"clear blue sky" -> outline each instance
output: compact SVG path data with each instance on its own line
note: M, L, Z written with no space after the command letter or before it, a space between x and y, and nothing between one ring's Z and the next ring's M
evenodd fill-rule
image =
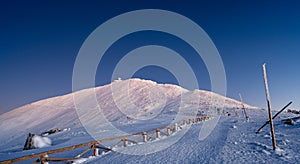
M69 1L61 2L57 0L38 2L40 1L25 1L3 0L0 4L0 114L17 107L42 99L72 92L72 71L76 56L83 42L94 29L107 20L122 13L134 10L152 8L170 10L186 16L200 25L209 35L218 49L224 63L227 79L227 96L238 99L238 93L242 94L245 102L262 107L266 107L261 65L266 61L268 70L272 105L274 109L280 108L291 100L294 102L291 108L300 109L300 14L300 2L291 0L281 1L196 1L189 2L179 1L131 1L89 2L81 1L77 2ZM176 37L162 33L149 31L131 34L119 40L108 50L99 66L96 81L97 85L103 85L109 83L112 70L119 59L128 52L142 45L155 44L166 46L177 51L190 63L197 74L201 89L210 90L210 80L206 69L201 60L189 45ZM177 83L174 77L168 71L154 67L146 67L136 73L136 77L151 79L160 82Z

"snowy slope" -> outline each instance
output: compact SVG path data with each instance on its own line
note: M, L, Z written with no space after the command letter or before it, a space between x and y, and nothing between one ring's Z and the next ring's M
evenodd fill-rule
M202 141L198 140L198 135L203 123L193 125L189 131L175 144L164 150L152 154L144 155L129 155L116 152L112 152L106 155L92 158L87 160L86 163L238 163L300 163L300 157L299 152L300 150L300 131L299 133L300 127L298 122L296 126L288 126L283 124L279 119L275 119L275 130L277 145L277 150L273 152L271 140L269 133L269 126L265 127L263 133L257 134L254 132L264 123L263 121L267 119L267 111L261 110L249 110L250 122L247 122L242 118L222 116L219 123L209 137ZM281 117L291 117L292 115L285 113ZM161 144L165 142L164 140L160 140Z
M89 102L90 98L88 94L91 91L95 91L97 98L98 104L107 119L115 126L120 128L128 133L138 132L169 124L175 117L178 111L182 111L183 117L193 116L199 112L204 115L214 113L211 111L221 109L220 104L215 104L216 100L225 102L225 111L233 115L234 109L238 111L242 118L241 107L241 102L207 91L198 90L190 91L175 85L165 84L158 84L152 81L137 79L115 81L111 84L95 88L88 89L62 96L47 99L26 105L4 114L0 115L0 160L9 159L14 157L47 150L82 143L93 139L89 136L79 120L75 109L73 97L74 93L80 95L80 101ZM52 140L52 147L44 148L38 150L22 151L24 143L29 132L39 134L52 128L70 128L69 130L55 135L49 136ZM111 129L107 129L100 132L104 138L112 137L116 135ZM260 111L258 108L244 104L247 109L253 109L254 113ZM85 117L92 118L96 114L90 111L86 111ZM217 125L221 129L227 126L226 120ZM105 124L98 124L94 126L99 126L105 129Z
M157 109L166 105L164 112L167 113L175 110L179 107L180 97L180 93L189 94L189 100L186 100L191 104L195 104L199 103L197 98L199 98L203 108L207 109L210 97L219 97L226 100L226 107L241 107L241 103L232 99L228 98L206 91L188 91L178 86L166 84L158 84L152 81L136 79L131 79L129 80L119 81L111 84L95 88L99 104L102 109L109 120L114 121L121 120L128 121L126 116L117 110L117 106L114 102L111 91L112 84L116 83L115 87L119 91L115 101L120 103L125 109L125 114L132 116L140 116L142 119L145 118L151 113L157 114ZM65 128L72 127L72 129L80 128L81 126L76 113L73 100L73 94L81 94L87 90L84 90L79 92L47 99L32 103L0 115L0 123L1 134L6 134L0 136L0 141L6 141L6 143L0 142L0 148L8 146L14 142L20 140L23 142L29 132L38 134L53 128ZM131 102L121 100L126 97L127 93L125 89L127 84L130 84L130 89L129 94ZM165 99L161 98L157 93L164 93ZM89 101L89 97L83 97L84 101ZM129 104L136 104L133 107ZM88 113L92 116L95 113ZM134 109L138 107L139 110ZM88 90L93 90L93 88Z

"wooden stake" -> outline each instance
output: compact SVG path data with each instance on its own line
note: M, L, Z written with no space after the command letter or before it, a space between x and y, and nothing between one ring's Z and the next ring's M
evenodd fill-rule
M94 156L98 156L99 154L99 150L97 146L97 144L93 144L93 154Z
M125 136L123 139L123 146L126 147L127 145L127 141Z
M243 109L246 120L247 121L249 121L249 118L246 112L246 111L242 98L241 94L239 93L241 104L242 102L242 109Z
M171 134L171 129L169 128L167 128L167 136L170 136Z
M271 109L270 96L268 85L267 75L266 70L266 64L263 64L264 81L265 85L266 97L268 108L269 116L270 124L270 128L272 136L273 151L274 150L276 149L276 141L275 137L274 128L273 122Z
M145 132L142 133L143 137L143 142L147 142L147 133Z
M41 158L41 164L48 164L50 163L46 161L46 160L48 156L47 153L46 155L42 155Z
M160 131L157 127L156 132L156 138L160 138Z
M174 131L175 133L178 129L178 124L176 122L174 125Z

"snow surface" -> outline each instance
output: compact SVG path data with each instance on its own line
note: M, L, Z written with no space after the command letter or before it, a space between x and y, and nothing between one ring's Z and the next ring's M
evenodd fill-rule
M300 163L299 152L300 151L299 142L299 124L295 126L286 126L276 118L275 123L276 139L278 148L274 151L272 146L270 137L266 138L265 135L268 134L269 126L265 127L263 133L257 134L254 132L263 124L265 119L267 119L267 112L262 110L257 111L249 110L250 120L248 123L242 118L222 116L217 126L211 135L203 141L198 140L197 136L201 128L202 124L195 124L177 143L162 151L147 155L143 155L139 156L135 155L128 155L115 152L102 156L89 159L86 159L85 163ZM290 115L285 113L283 117L290 117ZM125 150L129 148L121 148ZM163 143L164 138L161 142Z
M80 101L89 102L90 98L89 91L95 91L97 98L98 104L107 119L116 127L127 133L134 133L170 124L177 117L178 111L182 111L180 118L187 118L200 112L200 115L215 114L218 109L222 117L213 131L205 140L199 141L198 136L203 123L192 125L185 135L177 142L166 149L158 152L146 155L128 155L117 152L108 152L96 157L90 157L91 153L84 155L77 163L85 162L90 163L179 163L257 163L299 163L300 140L299 121L293 126L284 125L279 119L275 119L275 130L278 149L273 152L267 125L261 134L254 133L267 119L267 111L245 104L250 121L246 122L243 116L241 102L207 91L198 90L190 91L175 85L165 84L158 84L152 81L137 79L115 81L111 84L99 87L80 91L66 95L47 99L32 103L0 115L0 161L31 154L92 141L93 139L83 127L77 115L74 104L73 95L77 93L80 97ZM45 147L39 149L22 151L28 133L39 134L53 128L68 129L68 130L49 135L52 142L51 146ZM104 138L114 137L119 135L106 126L104 119L102 124L93 124L94 112L87 110L83 117L91 118L91 124L100 128L99 134ZM82 148L73 151L49 155L55 157L74 157L86 148ZM280 115L281 119L293 117L297 115L285 112ZM137 149L139 145L117 148L124 151ZM155 142L167 145L169 138L163 138ZM225 101L224 111L220 107L219 101ZM240 117L234 116L236 111ZM118 91L112 95L112 90ZM125 90L128 85L129 91Z
M41 136L36 135L32 137L33 142L33 146L37 148L41 148L51 146L51 142L52 143L50 138L46 137L43 137Z

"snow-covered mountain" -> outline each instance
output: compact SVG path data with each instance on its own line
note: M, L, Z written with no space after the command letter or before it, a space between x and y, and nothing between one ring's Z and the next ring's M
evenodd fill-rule
M251 120L246 122L242 114L242 103L232 99L208 91L198 90L190 91L175 85L165 84L158 84L152 81L137 79L128 80L118 80L104 86L82 90L74 93L47 99L32 103L0 115L0 161L31 154L78 144L94 140L80 122L78 112L82 118L88 118L92 126L100 126L99 134L104 138L119 136L115 132L107 128L106 120L118 128L129 133L137 132L167 125L176 119L179 115L183 118L195 117L197 115L214 115L218 113L222 115L220 120L212 132L205 140L201 141L197 138L203 123L191 126L190 130L177 142L164 150L151 154L139 156L112 152L101 156L88 159L86 163L136 163L136 161L147 163L262 163L270 162L281 163L299 163L299 120L292 126L286 126L279 119L275 119L275 130L278 149L272 151L270 135L267 128L260 134L254 133L268 118L267 112L243 103ZM48 136L51 140L51 146L32 150L22 150L28 133L38 134L56 128L65 130ZM81 102L89 104L93 95L96 95L97 105L91 106L94 110L87 109L81 113L75 110L75 105ZM53 157L74 157L84 150L80 149L75 151L57 154ZM98 111L103 111L105 119L97 122L96 117ZM294 117L298 115L289 113L281 113L280 118ZM163 145L169 140L161 139L155 142ZM142 145L135 145L129 149L134 150ZM126 151L129 147L119 149ZM181 134L180 130L174 137ZM240 117L235 117L237 112ZM31 161L23 161L27 163Z
M110 84L94 88L86 89L80 91L35 102L18 108L9 112L0 115L0 161L30 154L87 142L94 139L90 136L90 131L85 129L83 120L88 121L88 126L99 127L98 134L103 138L117 137L121 135L111 129L107 128L107 122L126 133L133 133L168 125L178 119L187 118L193 118L197 115L214 115L218 114L235 116L236 111L243 120L242 106L241 102L209 91L199 90L190 91L176 85L166 84L159 84L150 80L132 79L126 80L117 80ZM52 141L51 146L39 149L22 151L28 133L40 134L51 129L58 129L64 129L62 132L48 136ZM243 104L250 114L250 119L254 113L255 118L261 118L260 116L263 111L258 108L247 104ZM228 130L228 125L233 123L223 118L216 128L222 131L224 125ZM84 112L76 110L75 106L81 103L87 103L90 108L85 109ZM211 139L218 140L227 136L217 132L216 136ZM98 103L91 107L89 103L94 95ZM192 134L188 142L180 143L181 144L193 145L191 137L196 137ZM106 118L97 121L100 110ZM120 156L120 161L126 157ZM67 156L72 156L75 154L67 154ZM188 159L190 162L196 159ZM153 160L150 154L151 158L146 160ZM106 155L105 158L110 158Z
M81 101L86 102L90 102L90 97L87 93L95 91L98 104L106 118L108 120L117 126L130 125L135 128L127 128L129 132L134 132L142 130L146 130L144 126L139 128L138 124L146 121L150 124L147 128L168 124L180 110L185 117L197 114L206 115L215 113L221 110L221 102L225 102L224 107L228 113L233 112L233 108L241 112L242 103L233 99L222 96L218 94L207 91L199 90L190 91L175 85L167 84L159 84L150 80L132 79L127 80L117 80L110 84L103 86L83 90L73 93L61 96L51 98L32 103L18 108L9 112L0 115L0 151L5 152L18 151L22 150L27 134L32 133L39 134L50 129L59 128L70 128L70 131L63 137L56 141L54 139L54 145L64 144L60 146L67 145L64 139L69 140L75 136L83 136L83 140L91 140L81 123L76 112L73 94L79 95ZM87 111L86 116L91 118L96 114L91 111ZM243 105L249 109L258 109L258 108L245 104Z

